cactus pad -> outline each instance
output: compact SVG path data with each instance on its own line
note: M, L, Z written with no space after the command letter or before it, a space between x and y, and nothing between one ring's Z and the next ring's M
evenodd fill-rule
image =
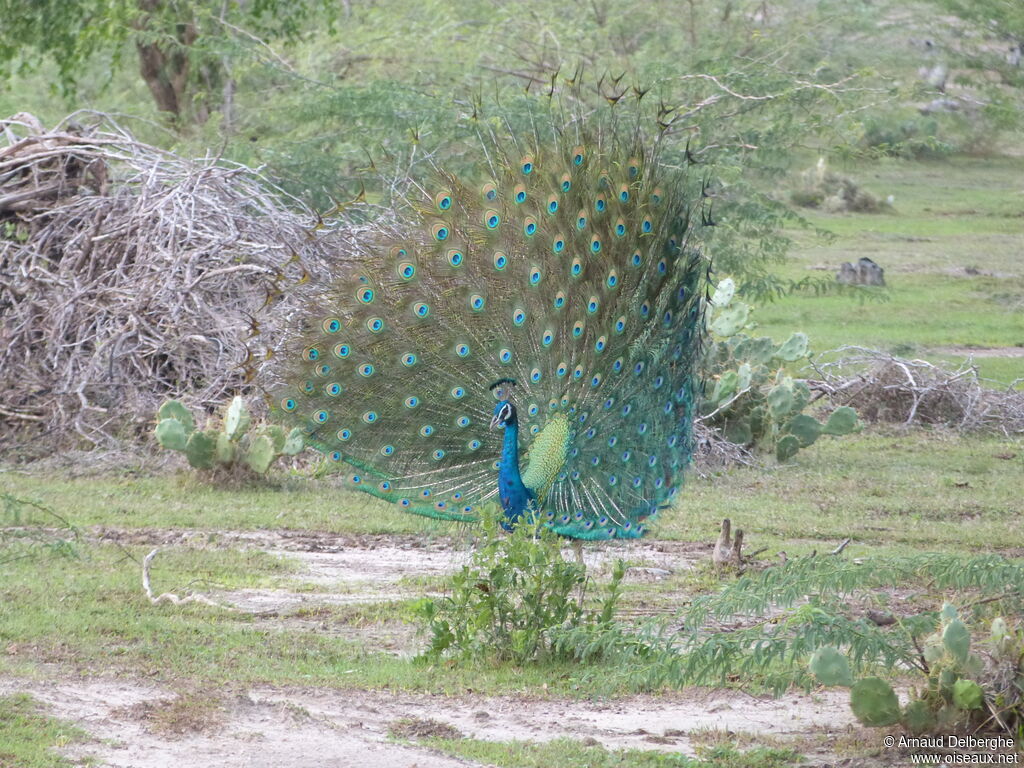
M231 440L236 441L240 439L249 428L251 421L251 417L241 397L237 395L232 401L227 410L224 421L224 428L226 433Z
M959 709L966 710L980 709L983 705L984 695L980 686L972 680L960 679L955 682L953 686L953 702Z
M821 684L827 686L843 686L848 687L853 685L853 677L846 657L833 647L825 647L817 650L811 658L809 665L810 670Z
M955 660L961 663L966 663L970 648L970 632L960 619L954 619L947 624L942 635L942 642L946 649Z
M264 434L252 440L245 457L246 462L251 469L261 475L267 471L277 455L271 438Z
M182 422L175 418L167 418L159 421L156 427L155 432L158 443L163 447L172 450L185 451L188 440L188 434Z
M194 431L189 438L184 451L190 465L198 469L210 469L213 465L216 447L215 433L210 433Z
M868 677L857 682L851 689L851 708L857 718L862 724L874 727L891 725L900 721L900 711L898 699L890 684L877 677Z
M166 400L160 407L157 414L158 420L170 419L174 419L180 422L183 426L186 434L192 433L194 426L194 421L192 413L183 404L176 400Z

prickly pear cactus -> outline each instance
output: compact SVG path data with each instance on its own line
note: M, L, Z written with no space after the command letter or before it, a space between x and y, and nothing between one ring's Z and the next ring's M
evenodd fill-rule
M869 726L878 727L891 725L900 722L901 714L898 699L891 685L878 677L869 677L860 680L852 686L850 702L853 713L862 724Z
M1024 667L1024 630L1010 626L1002 616L993 619L988 637L978 642L979 653L987 658L987 663L983 663L980 656L971 653L972 635L953 606L946 603L939 615L940 628L922 642L922 654L927 667L924 686L912 688L914 697L901 711L891 685L877 677L852 682L846 658L833 647L820 648L811 658L809 668L821 684L851 686L851 706L858 719L867 726L891 725L898 722L913 735L951 733L999 727L1011 736L1024 726ZM989 717L990 707L999 712L999 720Z
M705 374L708 384L701 405L702 414L710 425L719 428L727 439L735 443L774 451L779 462L789 460L802 448L810 446L822 435L839 436L849 434L857 428L857 414L851 407L843 406L833 411L824 423L803 412L810 402L811 394L806 383L787 374L784 366L805 359L808 355L809 343L806 334L796 332L780 345L767 337L752 337L743 332L751 327L749 306L736 299L734 282L727 278L719 283L713 297L708 326L712 339L705 356Z
M252 428L252 418L241 397L235 397L226 409L219 429L209 428L201 431L194 428L195 423L192 413L178 401L170 400L161 405L155 430L157 441L162 447L184 453L190 465L199 470L229 469L245 467L259 474L265 474L272 464L282 455L295 456L305 448L304 436L300 428L296 428L287 433L277 425L265 425Z
M852 686L854 682L850 667L846 657L833 647L824 647L814 653L810 661L810 670L821 684L827 686Z

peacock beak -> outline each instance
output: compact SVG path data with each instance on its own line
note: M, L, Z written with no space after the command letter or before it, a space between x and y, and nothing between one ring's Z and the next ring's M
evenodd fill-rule
M496 414L492 418L490 422L489 429L493 430L501 424L500 416Z

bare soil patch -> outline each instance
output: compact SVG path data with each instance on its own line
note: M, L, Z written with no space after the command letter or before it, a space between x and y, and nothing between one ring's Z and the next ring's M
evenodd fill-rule
M73 721L95 737L96 741L75 749L73 756L93 755L102 765L129 768L247 768L267 766L361 768L440 768L475 765L419 746L391 743L390 737L414 739L435 736L454 738L453 734L495 741L525 740L544 741L561 737L593 741L607 748L630 748L693 753L693 744L715 731L805 743L809 731L822 743L857 732L844 692L830 691L812 695L791 694L775 701L732 691L692 690L664 696L635 696L613 701L595 701L466 695L457 697L375 691L259 688L222 695L214 730L177 712L178 729L169 731L152 728L152 713L172 708L188 709L169 692L144 683L124 680L41 681L0 678L0 695L26 691L44 703L52 715Z

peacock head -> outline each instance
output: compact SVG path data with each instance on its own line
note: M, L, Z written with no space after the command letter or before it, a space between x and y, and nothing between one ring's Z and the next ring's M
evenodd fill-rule
M512 394L516 383L514 379L504 378L493 383L490 388L497 401L492 419L489 428L504 427L517 424L517 417L515 405L511 401Z

